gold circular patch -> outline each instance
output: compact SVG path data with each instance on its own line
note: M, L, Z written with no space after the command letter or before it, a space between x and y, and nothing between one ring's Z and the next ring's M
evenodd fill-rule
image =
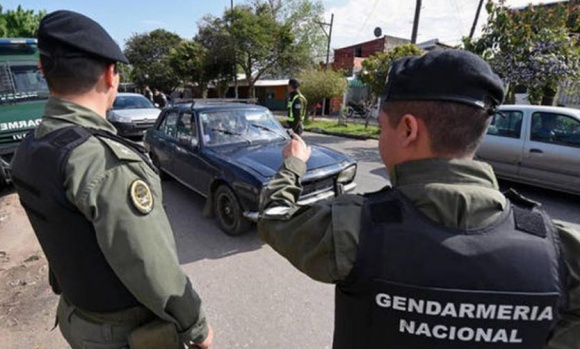
M130 196L133 204L137 210L143 214L148 214L152 211L154 202L153 201L153 197L150 189L148 185L144 181L140 180L134 180L130 187Z

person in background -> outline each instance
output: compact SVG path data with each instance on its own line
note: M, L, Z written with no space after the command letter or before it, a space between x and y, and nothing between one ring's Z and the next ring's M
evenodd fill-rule
M145 85L144 88L144 93L143 93L146 98L152 102L153 102L153 94L149 86L147 85Z
M303 123L306 115L307 107L307 102L306 98L302 95L298 89L300 85L296 79L290 79L287 87L289 94L287 106L288 110L288 116L287 121L288 127L292 129L295 134L301 135L303 131Z
M167 98L163 92L157 89L154 89L154 93L153 100L158 106L158 107L162 109L167 106L168 102L167 103Z

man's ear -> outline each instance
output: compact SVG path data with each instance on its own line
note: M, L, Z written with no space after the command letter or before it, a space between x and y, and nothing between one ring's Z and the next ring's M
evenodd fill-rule
M42 65L41 61L39 60L37 64L37 66L43 77L45 77L44 71Z
M115 81L117 73L115 70L115 64L112 64L108 65L105 71L104 76L106 85L110 88L114 88L115 86Z
M402 145L407 146L411 145L417 141L419 132L419 121L417 117L412 114L405 114L401 119L397 128L397 130L402 140Z

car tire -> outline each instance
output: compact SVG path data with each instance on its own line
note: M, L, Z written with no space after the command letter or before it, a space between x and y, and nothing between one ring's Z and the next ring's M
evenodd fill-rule
M230 236L238 236L248 231L251 225L250 221L246 219L243 215L242 209L233 191L226 185L220 185L214 193L213 201L214 205L214 212L219 228L226 234Z
M168 175L163 171L161 167L158 159L156 155L152 152L150 154L151 161L158 171L159 178L163 181L168 179Z

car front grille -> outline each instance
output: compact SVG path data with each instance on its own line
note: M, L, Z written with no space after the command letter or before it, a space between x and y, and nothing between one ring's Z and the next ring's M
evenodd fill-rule
M154 125L155 121L156 120L139 120L134 122L137 126L142 127L152 127Z
M334 177L325 178L304 183L302 183L303 189L301 197L302 198L306 197L310 195L330 190L334 190Z

